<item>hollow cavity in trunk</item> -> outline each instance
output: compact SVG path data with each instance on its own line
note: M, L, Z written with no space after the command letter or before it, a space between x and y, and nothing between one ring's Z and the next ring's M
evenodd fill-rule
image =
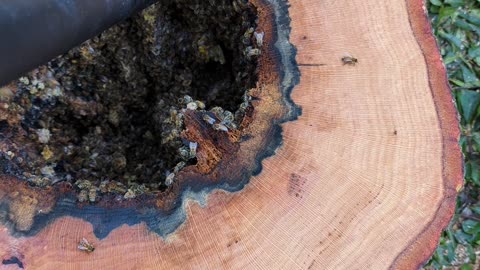
M256 11L247 1L237 0L198 1L194 0L164 0L125 22L115 26L19 80L15 89L3 90L2 98L7 101L2 109L0 121L1 141L0 168L3 173L16 176L38 186L47 186L62 181L74 183L80 199L94 201L98 194L104 192L117 192L127 199L145 192L163 190L173 181L172 174L196 162L195 153L196 142L183 141L180 134L184 128L182 114L187 109L204 111L204 120L222 131L236 128L249 101L245 91L255 86L257 59L261 45L262 33L256 33Z

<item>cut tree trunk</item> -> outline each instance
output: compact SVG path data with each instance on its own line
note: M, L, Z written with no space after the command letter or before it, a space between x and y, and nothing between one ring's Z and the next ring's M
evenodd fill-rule
M206 140L193 120L189 136L199 140L199 165L186 171L169 196L160 196L153 201L163 212L141 207L152 201L117 205L112 202L91 206L78 206L72 200L60 199L61 188L37 190L10 176L3 176L0 185L1 212L0 251L3 261L2 269L115 269L412 269L420 267L433 253L441 232L453 214L456 196L462 185L462 156L458 145L459 133L457 116L441 59L421 0L378 1L374 0L289 0L288 4L282 0L253 1L259 10L259 28L265 32L258 87L252 90L254 109L246 132L249 139L240 142L238 146L222 148L235 153L234 157L202 148L202 140ZM92 252L78 250L79 240L86 238L96 249ZM234 188L233 179L247 176ZM215 159L216 168L211 169L210 159ZM195 119L196 115L187 115L187 121ZM289 47L287 36L297 51ZM219 181L230 176L233 181Z

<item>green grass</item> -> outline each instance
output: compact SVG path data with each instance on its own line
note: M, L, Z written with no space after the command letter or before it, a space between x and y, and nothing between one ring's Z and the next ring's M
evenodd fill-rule
M458 198L456 212L452 221L442 236L438 247L428 265L428 269L478 269L478 265L474 265L478 259L476 255L480 249L480 114L479 108L480 102L480 47L480 0L430 0L428 8L433 28L439 44L444 61L447 67L449 79L461 118L461 127L462 133L461 146L465 156L465 186Z

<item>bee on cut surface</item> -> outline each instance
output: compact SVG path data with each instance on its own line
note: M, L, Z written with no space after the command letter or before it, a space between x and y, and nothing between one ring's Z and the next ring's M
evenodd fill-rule
M358 63L358 59L353 57L354 56L348 55L345 56L341 58L343 59L341 59L343 63L343 65L350 65L354 66Z
M217 121L216 120L207 114L204 114L203 116L203 120L212 125L213 124Z
M263 44L264 32L254 32L254 34L257 44L258 47L262 47Z
M221 124L213 124L214 131L215 130L219 130L224 132L228 132L228 128L223 124L219 123Z
M196 153L198 145L198 143L196 142L189 142L189 149L190 157L192 158L196 157Z
M166 176L165 184L168 186L170 186L173 182L175 175L175 173L169 173L167 177Z
M93 245L88 242L84 237L79 243L77 248L82 251L89 253L93 252L95 249Z

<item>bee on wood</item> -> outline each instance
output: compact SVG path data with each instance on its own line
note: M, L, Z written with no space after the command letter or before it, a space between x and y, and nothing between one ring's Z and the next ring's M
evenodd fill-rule
M353 57L354 56L348 55L343 57L341 58L343 59L341 59L343 63L343 65L350 65L354 66L358 63L358 59Z
M198 143L196 142L189 142L189 149L190 157L192 158L196 157L196 153L198 145Z
M220 130L218 131L228 132L228 128L223 124L219 123L221 124L213 124L214 131L215 130Z
M264 32L254 32L254 34L257 44L258 47L262 47L263 44Z
M207 114L204 114L203 116L203 120L212 125L213 124L217 121L216 120Z
M198 108L202 110L206 109L205 108L205 104L201 101L197 100L194 102L196 103Z
M79 243L77 248L82 251L89 253L93 252L95 249L93 245L88 242L84 237Z
M89 191L88 192L88 197L90 202L94 203L96 199L97 191L97 190L94 186L92 189L91 187Z
M187 109L190 110L197 110L198 106L199 105L195 102L191 102L187 104Z
M80 202L84 202L88 200L88 191L84 189L82 189L77 196L78 201Z
M212 107L214 108L210 109L210 113L211 111L216 117L220 119L224 112L224 110L220 107Z
M234 121L234 116L232 112L225 110L227 111L224 111L222 119L222 123L227 124L233 121Z
M253 48L250 46L248 46L245 50L244 54L248 56L247 57L257 56L261 54L261 50L257 48Z
M174 168L174 173L178 173L181 169L185 167L186 163L182 161L178 163Z
M175 173L169 173L166 178L165 183L168 186L170 186L173 182L175 175Z

